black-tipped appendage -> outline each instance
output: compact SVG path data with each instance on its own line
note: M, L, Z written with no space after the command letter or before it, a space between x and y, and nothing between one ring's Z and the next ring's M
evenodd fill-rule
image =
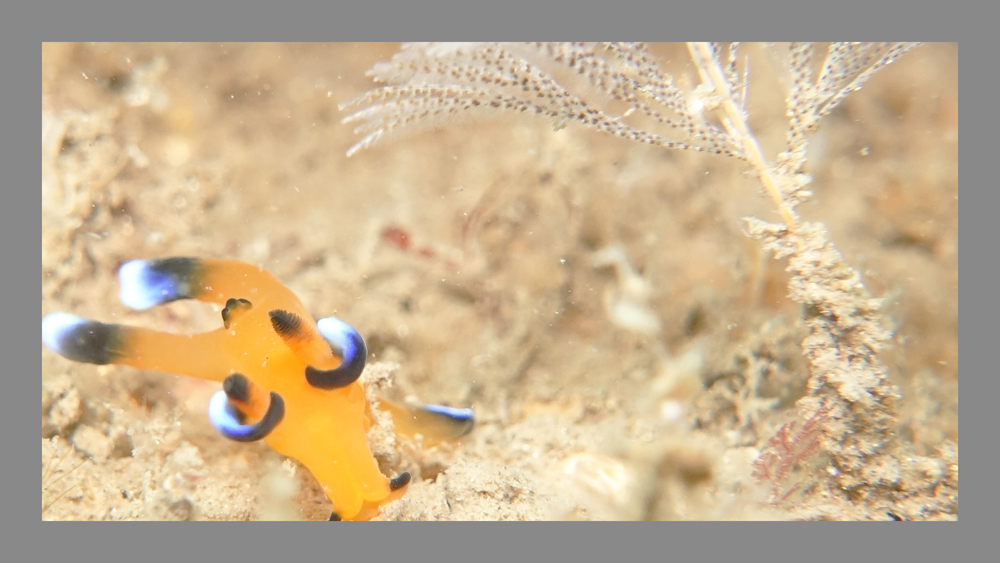
M411 474L408 472L404 472L396 477L390 480L389 487L391 491L397 491L401 489L409 484L411 480Z
M250 387L250 382L243 374L235 373L227 377L223 382L223 390L229 399L245 403L249 401Z
M300 337L302 334L302 321L300 317L292 313L279 309L269 311L268 315L271 319L272 327L279 336L284 340L291 338Z
M42 323L43 341L50 349L68 359L75 361L100 365L112 364L123 355L123 329L121 325L104 323L84 319L65 313L52 313L44 318Z

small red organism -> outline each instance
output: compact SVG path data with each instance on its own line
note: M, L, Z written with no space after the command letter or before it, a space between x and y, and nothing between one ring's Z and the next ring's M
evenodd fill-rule
M772 486L768 499L769 503L778 504L786 502L791 496L803 487L801 481L784 490L785 482L791 473L811 459L818 450L820 445L819 441L821 436L820 422L830 411L822 407L805 421L795 420L785 424L767 442L758 458L753 464L754 470L751 475L761 481L770 482Z
M407 251L410 246L410 241L409 234L404 230L398 227L386 227L381 234L381 238L387 242L392 244L403 251Z

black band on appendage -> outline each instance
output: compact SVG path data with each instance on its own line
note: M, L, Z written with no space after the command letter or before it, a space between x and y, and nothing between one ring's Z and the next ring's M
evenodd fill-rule
M189 257L174 257L170 258L149 260L149 265L152 270L156 272L169 275L174 280L196 284L200 283L201 279L205 272L205 266L200 259Z
M253 430L245 435L231 436L226 436L237 441L246 442L258 441L268 436L278 425L283 419L285 412L284 402L280 395L275 392L270 392L270 404L267 411L264 416L257 424L253 425Z
M123 356L121 348L122 325L88 321L74 327L62 336L58 353L71 360L99 365L105 365L113 363Z
M306 366L305 373L307 381L311 386L321 389L328 390L347 387L359 378L365 367L368 353L366 345L362 337L358 333L354 332L347 336L352 340L355 353L352 357L344 357L343 363L336 368L329 370L320 370L310 366Z

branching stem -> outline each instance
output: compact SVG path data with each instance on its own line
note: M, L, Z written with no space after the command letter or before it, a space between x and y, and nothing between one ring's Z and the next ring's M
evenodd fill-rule
M731 95L723 70L715 61L710 44L703 42L689 42L688 46L703 81L712 87L721 99L721 104L728 118L725 124L731 135L740 140L747 160L754 168L763 186L775 204L782 219L792 234L797 231L797 219L794 213L784 200L773 172L764 157L759 144L747 125L743 113L736 105Z

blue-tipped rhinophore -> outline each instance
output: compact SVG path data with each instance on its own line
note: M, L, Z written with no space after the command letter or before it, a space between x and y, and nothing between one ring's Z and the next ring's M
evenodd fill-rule
M161 260L134 260L126 263L119 268L120 289L120 298L123 304L133 309L142 310L173 301L191 297L191 276L195 268L196 259L187 258L172 258Z
M474 413L471 408L456 408L439 405L423 405L419 407L427 412L435 414L448 420L455 432L456 437L463 436L471 432L475 422Z
M343 358L342 364L337 368L330 370L319 370L308 365L305 371L308 383L314 387L326 390L345 387L356 381L363 371L367 360L367 348L363 339L355 329L346 323L334 317L329 317L318 320L317 328L321 335L330 345L334 352Z
M240 423L240 416L224 391L218 391L211 399L209 405L209 418L214 427L225 437L236 441L245 442L257 441L266 437L282 421L284 414L284 401L275 391L270 394L270 404L264 417L256 424L248 425Z
M120 354L119 345L120 325L102 323L81 318L71 314L62 312L55 312L44 317L42 322L43 342L49 349L73 361L102 365L112 363Z
M456 408L438 405L425 405L421 407L427 411L445 416L461 422L474 420L474 411L470 408Z

